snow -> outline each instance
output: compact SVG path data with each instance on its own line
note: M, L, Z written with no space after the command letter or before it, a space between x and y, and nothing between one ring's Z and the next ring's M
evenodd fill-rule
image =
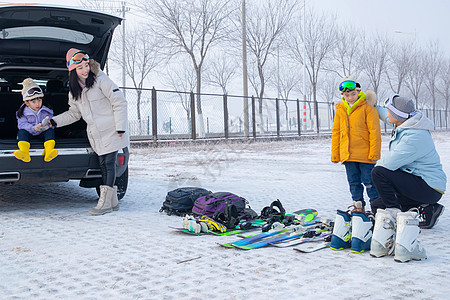
M419 238L427 251L428 259L420 262L396 263L392 257L372 258L368 253L354 254L347 250L337 251L326 249L311 253L301 253L288 248L267 247L248 251L218 247L217 243L231 242L239 238L231 236L193 236L176 232L168 226L182 227L182 218L158 213L167 191L180 186L200 186L216 192L230 191L246 198L257 212L279 198L288 212L308 207L317 209L321 217L333 217L337 209L346 209L351 203L344 167L330 163L330 137L320 137L291 141L177 146L156 148L138 148L134 146L131 150L129 188L118 212L92 218L87 212L96 202L95 190L79 188L77 182L1 187L0 206L0 299L7 299L295 299L318 299L322 297L331 297L339 299L448 299L450 288L445 280L450 276L449 212L444 213L436 227L430 230L423 230ZM446 172L450 175L450 132L436 132L433 136ZM383 151L386 151L388 136L383 137ZM444 195L441 204L447 205L449 195Z

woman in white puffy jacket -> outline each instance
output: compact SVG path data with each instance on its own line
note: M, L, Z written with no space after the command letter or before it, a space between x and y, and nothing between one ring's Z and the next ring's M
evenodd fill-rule
M88 212L92 215L101 215L119 209L117 194L117 188L114 184L116 176L116 165L118 150L129 146L129 140L127 110L127 102L116 84L104 73L100 69L100 65L90 57L85 51L72 48L66 54L67 67L69 71L69 110L52 118L51 122L53 126L62 127L73 123L83 118L87 125L87 134L92 147L99 157L103 183L100 187L100 195L97 205Z

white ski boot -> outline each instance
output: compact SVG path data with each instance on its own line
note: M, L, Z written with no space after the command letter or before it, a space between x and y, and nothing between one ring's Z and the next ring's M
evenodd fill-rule
M394 260L398 262L406 262L412 260L423 260L427 258L425 250L417 239L420 232L418 215L418 211L411 210L407 212L398 213L397 218L397 227L395 249L395 253Z
M372 238L370 251L370 255L374 257L380 257L394 254L394 250L396 227L396 217L400 210L395 208L387 208L386 210L382 209L378 209L375 218L375 224Z

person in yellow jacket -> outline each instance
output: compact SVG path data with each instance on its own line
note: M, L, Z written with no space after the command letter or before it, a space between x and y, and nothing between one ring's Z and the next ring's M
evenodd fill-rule
M362 92L360 84L353 77L349 76L343 78L339 86L342 97L342 101L334 105L336 108L332 132L332 149L331 162L336 163L341 162L345 167L351 194L353 201L354 211L360 212L364 212L366 203L363 195L364 185L370 202L380 197L372 181L371 172L376 162L380 159L381 145L381 136L379 116L374 105L376 102L376 94L372 91L366 91L367 95Z

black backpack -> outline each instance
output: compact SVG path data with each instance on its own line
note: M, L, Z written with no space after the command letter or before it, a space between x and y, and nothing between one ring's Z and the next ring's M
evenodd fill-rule
M168 192L161 208L159 211L161 212L165 212L169 215L174 215L183 216L192 212L192 208L196 199L206 195L211 194L211 191L202 188L192 187L182 187Z

